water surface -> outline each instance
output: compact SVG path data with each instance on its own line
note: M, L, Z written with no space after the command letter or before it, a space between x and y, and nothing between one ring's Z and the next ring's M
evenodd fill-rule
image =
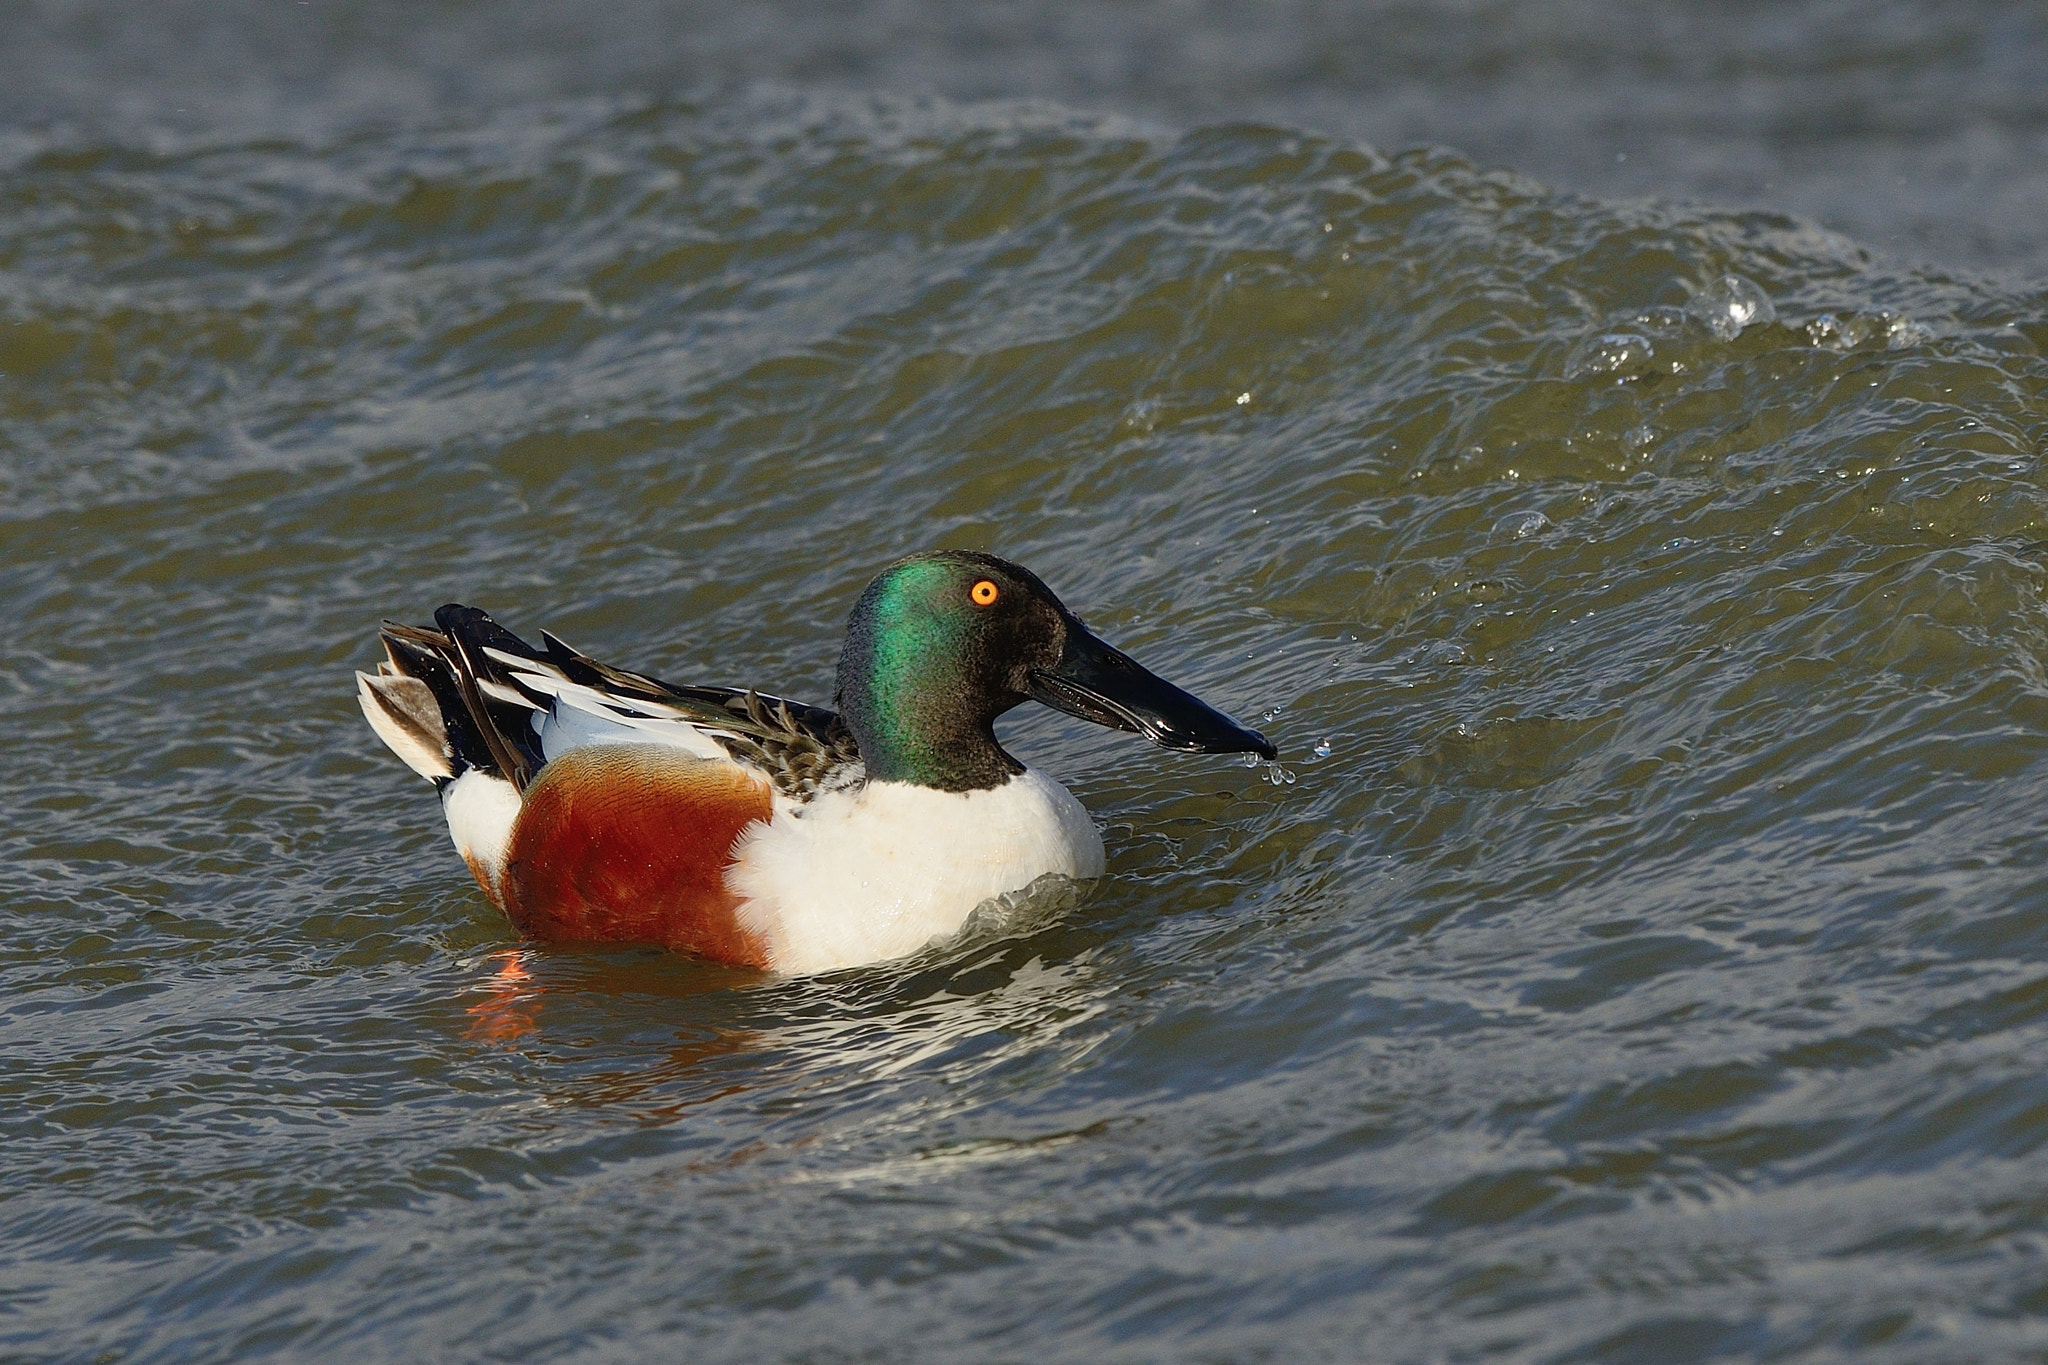
M753 93L686 101L619 95L327 134L12 134L0 183L0 544L11 781L0 788L0 1346L19 1360L1971 1360L2039 1358L2048 1230L2048 834L2045 301L2037 287L1901 264L1800 219L1574 196L1440 150L1393 154L1279 125L1159 127L1050 106ZM655 674L828 698L840 626L862 582L895 554L982 545L1030 564L1108 639L1273 735L1294 781L1030 711L1005 726L1014 750L1066 780L1104 825L1111 875L1085 900L914 958L820 979L771 980L662 956L525 948L466 881L423 785L374 743L351 697L377 622L461 599Z

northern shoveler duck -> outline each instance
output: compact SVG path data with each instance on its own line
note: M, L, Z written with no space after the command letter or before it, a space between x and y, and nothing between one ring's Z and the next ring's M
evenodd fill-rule
M1276 755L1268 740L1151 673L1094 635L1029 570L989 554L950 551L916 555L890 566L865 589L852 614L837 674L837 712L740 689L670 684L600 663L545 632L537 650L473 607L441 607L434 630L386 623L381 634L388 658L375 676L358 672L359 700L372 729L403 761L436 784L454 843L485 894L528 936L543 941L645 943L786 974L821 971L900 956L958 931L976 906L1051 874L1090 880L1103 872L1102 841L1081 804L1057 782L1019 762L995 740L994 718L1028 700L1183 751Z

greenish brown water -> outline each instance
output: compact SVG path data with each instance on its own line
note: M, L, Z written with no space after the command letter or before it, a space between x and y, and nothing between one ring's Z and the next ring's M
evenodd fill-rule
M1437 150L1390 155L1283 127L1216 124L1178 133L1055 109L753 93L689 103L619 96L316 137L20 135L0 177L0 572L11 627L0 679L13 729L0 828L0 1351L24 1360L2036 1360L2048 1339L2048 948L2048 486L2048 332L2040 289L1903 266L1792 218L1572 197ZM1294 783L1033 712L1008 725L1013 749L1067 781L1106 827L1111 877L1031 928L828 979L768 981L661 956L522 949L465 879L426 789L373 741L351 698L377 622L461 599L657 674L828 699L840 622L876 566L927 545L988 546L1029 564L1112 641L1273 735Z

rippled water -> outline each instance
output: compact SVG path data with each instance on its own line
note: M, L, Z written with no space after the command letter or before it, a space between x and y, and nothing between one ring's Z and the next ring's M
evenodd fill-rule
M695 106L618 97L320 139L19 135L0 175L0 575L11 626L0 677L13 732L0 828L0 1351L23 1360L797 1359L1969 1360L2037 1358L2048 1345L2048 831L2046 300L2038 290L1882 263L1855 243L1787 219L1575 198L1438 151L1396 155L1259 125L1165 133L1039 106L731 96ZM373 625L462 599L656 674L828 698L840 622L876 566L927 545L987 546L1029 563L1111 640L1273 735L1295 783L1032 711L1007 726L1013 748L1066 780L1105 825L1112 875L1028 925L829 979L768 980L658 955L525 949L465 879L425 788L377 745L355 711L348 671L374 658Z

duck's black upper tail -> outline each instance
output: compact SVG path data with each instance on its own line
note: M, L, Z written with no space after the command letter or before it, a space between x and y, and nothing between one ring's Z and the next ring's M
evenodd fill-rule
M522 792L543 763L531 725L535 704L507 682L503 668L485 651L492 650L527 658L544 657L478 609L449 603L434 614L439 630L385 622L380 633L388 658L376 675L358 672L358 696L366 717L380 738L413 769L441 786L474 769L502 778Z

